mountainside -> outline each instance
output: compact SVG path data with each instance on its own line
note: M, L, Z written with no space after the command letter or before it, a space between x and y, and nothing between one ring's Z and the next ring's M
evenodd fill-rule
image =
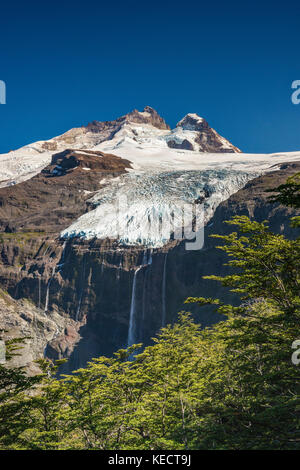
M26 335L32 338L17 361L28 365L30 374L37 372L32 360L44 355L52 359L65 357L69 360L61 372L69 372L83 365L94 356L113 353L117 349L138 342L148 343L161 326L175 319L187 296L207 295L236 299L222 288L217 293L215 283L202 280L202 275L227 271L222 265L225 259L208 235L214 232L224 233L227 229L223 221L237 214L245 214L260 220L269 219L274 230L289 234L288 209L267 203L265 189L275 186L300 169L300 152L265 155L244 154L210 128L206 121L195 114L187 114L172 131L165 122L152 108L147 107L141 112L136 110L114 121L102 122L94 121L85 127L73 129L48 141L37 142L0 157L0 329L5 329L11 337ZM184 228L202 230L204 225L205 243L196 249L186 249L186 232L175 238L181 229L186 207L192 210L190 219ZM192 312L200 323L207 325L219 320L208 308L199 312L195 306Z

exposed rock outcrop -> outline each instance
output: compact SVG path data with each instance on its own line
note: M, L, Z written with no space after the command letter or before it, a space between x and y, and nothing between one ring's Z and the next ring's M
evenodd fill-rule
M171 139L167 141L168 146L171 148L189 150L194 150L194 146L193 145L189 140L185 139L184 139L180 142L176 142L176 140L172 139Z
M80 325L72 320L71 318L65 317L53 311L46 314L32 302L26 299L15 300L6 292L0 289L0 338L6 340L17 338L24 338L23 343L10 363L10 365L25 367L30 376L40 372L39 368L35 362L36 360L50 355L53 347L60 351L62 356L66 356L70 355L80 338L78 331Z

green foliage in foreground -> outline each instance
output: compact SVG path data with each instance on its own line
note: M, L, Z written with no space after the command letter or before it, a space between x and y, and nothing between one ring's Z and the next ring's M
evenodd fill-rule
M188 313L180 312L178 322L161 330L151 346L139 353L139 345L117 352L113 358L101 357L90 362L87 367L59 380L55 379L56 367L44 360L39 362L44 374L36 379L37 384L27 383L23 375L0 366L0 447L12 449L145 449L163 450L184 449L300 449L300 432L299 367L291 362L292 342L299 338L300 302L300 239L290 240L270 232L266 223L251 222L247 217L236 217L229 223L238 229L229 235L219 237L224 244L219 247L229 255L229 264L235 269L234 274L225 277L213 276L209 277L241 294L241 306L223 305L218 299L188 298L186 303L211 304L228 319L202 331ZM9 390L5 380L6 374L13 374Z
M284 205L289 206L296 208L300 208L300 173L295 173L292 177L288 178L286 182L278 187L267 191L274 194L270 197L270 202L278 202Z

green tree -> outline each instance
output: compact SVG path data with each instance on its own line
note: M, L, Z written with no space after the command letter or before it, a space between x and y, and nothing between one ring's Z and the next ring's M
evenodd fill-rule
M215 341L224 345L224 355L217 368L221 387L214 387L210 380L207 384L207 395L203 399L200 411L210 397L214 397L210 411L212 418L205 422L205 441L199 440L199 446L223 448L291 448L298 447L299 439L299 369L291 363L291 346L293 341L299 337L300 303L299 295L300 271L300 238L292 241L269 231L266 223L251 222L247 217L239 216L226 223L238 226L238 231L225 236L213 235L225 243L218 247L227 253L230 260L228 264L235 269L234 273L223 277L213 275L206 278L220 282L241 295L242 302L240 306L223 305L219 300L200 298L189 298L186 303L215 304L218 312L226 316L228 320L217 325L212 329Z
M66 361L64 360L58 360L54 363L46 359L41 359L36 361L42 373L38 377L38 385L22 400L23 412L23 417L25 417L27 426L18 436L16 446L24 449L39 450L58 449L63 438L66 433L65 424L64 420L62 416L65 405L65 391L57 377L58 367Z
M23 402L27 392L33 388L39 381L40 377L28 377L24 367L12 366L10 363L15 356L20 355L20 350L27 338L6 340L6 364L0 364L0 448L10 448L16 441L17 437L28 425L28 421L25 416Z
M297 173L290 178L289 177L285 183L275 188L267 190L268 192L275 193L269 198L271 202L278 202L284 205L293 207L294 208L300 208L300 173Z

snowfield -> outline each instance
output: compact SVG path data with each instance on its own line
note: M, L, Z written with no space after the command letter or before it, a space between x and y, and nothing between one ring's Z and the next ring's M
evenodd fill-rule
M41 151L41 142L37 142L36 144L26 146L14 151L4 154L0 154L0 187L10 186L11 185L16 184L31 178L37 174L46 166L51 162L52 152Z

